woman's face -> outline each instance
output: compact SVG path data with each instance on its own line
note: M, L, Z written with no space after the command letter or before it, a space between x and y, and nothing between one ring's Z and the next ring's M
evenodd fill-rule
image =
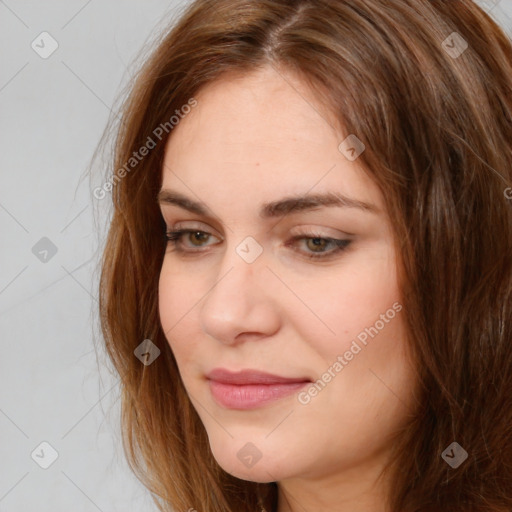
M407 363L403 317L391 228L379 189L363 172L349 143L338 148L346 137L330 126L314 97L302 82L288 74L285 79L269 68L256 73L211 84L196 96L198 105L175 126L166 147L160 205L168 230L192 230L167 247L159 283L159 308L162 326L177 362L185 388L205 428L215 458L224 470L242 479L264 482L354 474L361 480L379 469L389 445L388 439L410 411L412 367ZM287 381L250 374L230 382L219 372L214 380L208 378L215 368L235 373L249 369L296 381ZM322 205L315 199L326 194L344 196L347 201Z

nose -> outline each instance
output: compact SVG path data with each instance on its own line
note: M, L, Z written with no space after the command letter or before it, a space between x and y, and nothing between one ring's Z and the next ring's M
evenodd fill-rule
M248 263L236 252L235 247L227 247L223 257L222 263L218 265L212 287L203 300L200 311L200 319L202 330L215 339L225 344L236 344L248 339L257 339L275 334L279 327L279 310L276 293L269 284L275 281L272 274L267 267L267 262L264 251L255 261Z

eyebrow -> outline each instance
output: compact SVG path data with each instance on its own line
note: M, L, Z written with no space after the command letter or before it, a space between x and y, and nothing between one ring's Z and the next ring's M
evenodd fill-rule
M356 208L366 212L378 214L381 210L373 204L358 200L339 193L329 192L330 193L289 196L276 201L265 203L261 206L259 213L260 218L266 219L282 217L288 214L295 213L317 209L321 207L337 207ZM166 189L161 189L157 196L157 201L160 205L164 204L175 205L195 214L215 217L212 211L204 203L195 201L177 192Z

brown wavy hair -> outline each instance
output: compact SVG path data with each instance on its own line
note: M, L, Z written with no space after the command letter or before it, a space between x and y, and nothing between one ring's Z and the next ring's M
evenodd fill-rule
M269 65L280 73L297 73L349 135L354 133L367 147L358 159L382 191L394 230L400 269L399 281L411 350L419 379L418 409L397 441L388 469L392 479L388 505L391 512L462 511L512 511L512 124L512 47L510 39L488 14L470 0L197 0L187 7L170 29L166 30L138 72L123 103L107 180L95 198L111 190L112 214L102 260L100 287L100 322L107 354L121 380L123 446L131 469L150 492L160 511L196 509L201 512L255 511L261 495L269 511L277 501L277 484L243 481L223 471L212 456L204 428L184 388L173 355L160 324L158 309L158 281L166 245L163 220L155 197L161 187L164 150L169 131L137 164L126 165L154 132L193 99L200 89L231 72L245 74ZM150 366L143 365L133 351L144 339L151 339L162 353ZM468 459L454 470L440 455L455 440L468 452ZM463 41L469 46L460 56L449 52Z

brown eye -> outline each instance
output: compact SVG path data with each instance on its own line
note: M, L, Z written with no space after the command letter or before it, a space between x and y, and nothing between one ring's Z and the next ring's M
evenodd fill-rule
M190 229L182 229L184 230L179 230L167 232L165 236L167 243L172 243L177 251L187 252L187 247L203 247L208 239L213 236L209 233L198 230ZM184 244L182 240L184 235L189 235L186 237L191 244ZM184 245L185 248L181 247Z
M324 238L308 238L306 243L307 247L313 251L314 252L322 252L322 248L324 250L327 245L328 241ZM319 251L317 250L320 249Z
M189 236L189 240L191 240L194 245L196 245L195 241L199 242L196 244L199 245L207 239L210 235L206 233L199 231L191 231L187 233L191 236Z
M303 233L303 234L296 236L292 239L292 243L286 245L297 245L298 242L305 241L305 249L294 249L298 252L309 259L326 259L341 251L345 250L353 240L343 239L338 239L323 237L317 234L307 233Z

